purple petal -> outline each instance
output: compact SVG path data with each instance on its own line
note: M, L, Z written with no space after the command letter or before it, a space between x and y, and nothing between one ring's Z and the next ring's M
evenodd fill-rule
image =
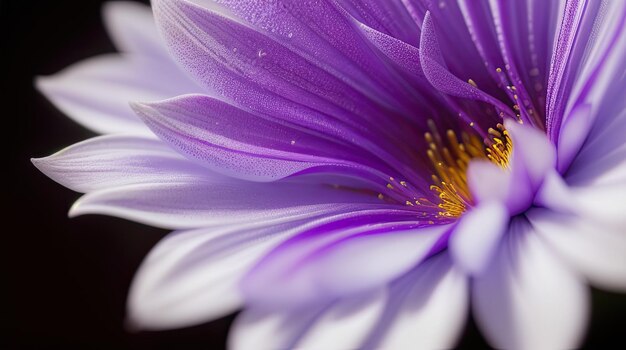
M588 138L564 176L567 180L568 184L575 186L606 185L622 183L626 182L626 178L624 162L626 159L626 143L623 137L626 133L626 108L619 112L606 111L609 116L612 112L617 114L605 123L596 123Z
M557 140L565 112L566 105L574 83L590 43L594 41L593 35L596 31L594 24L598 18L598 13L604 5L600 2L589 2L577 0L566 2L558 29L551 60L547 90L546 125L548 134L552 140Z
M449 247L451 255L456 264L469 274L477 274L483 271L487 266L491 260L503 234L506 231L509 220L509 213L504 205L495 201L483 203L473 208L463 215L450 238Z
M510 108L498 100L493 97L488 95L470 84L461 80L452 74L446 67L437 37L436 27L431 18L430 13L426 13L424 20L421 36L419 53L425 76L434 87L443 93L468 99L477 100L491 104L499 110L512 116Z
M512 220L509 232L501 243L494 260L483 274L474 279L472 295L473 299L473 311L480 328L492 347L499 348L556 349L576 348L583 338L588 314L589 302L588 290L581 280L557 259L525 219L519 217Z
M258 181L272 181L313 168L343 168L345 172L352 171L386 179L387 175L361 164L371 163L366 152L316 133L288 126L282 123L261 118L223 102L203 95L189 95L156 103L144 104L132 104L135 110L155 133L186 156L212 169L235 177Z
M371 225L363 226L356 226L321 228L303 235L298 236L278 247L260 262L248 275L244 281L243 287L248 299L255 303L274 304L298 303L303 301L336 297L362 291L381 286L409 270L428 254L436 241L450 229L449 225L436 225L429 227L415 228L415 222L411 222L406 214L389 212L383 223L376 223L380 218L371 217L366 219Z
M419 28L416 22L412 18L406 6L400 1L357 0L340 0L339 2L344 9L357 20L378 32L383 33L408 44L417 47L419 40Z
M560 257L589 280L591 284L599 288L622 292L626 291L626 237L621 230L614 229L581 217L559 214L546 210L536 210L530 211L527 215L531 223L538 233Z
M367 118L382 113L370 101L379 101L392 108L399 108L411 98L399 99L400 95L408 98L408 92L397 83L397 75L386 73L387 69L355 29L354 23L332 5L324 3L308 8L306 4L296 1L281 5L269 3L262 4L235 2L226 4L227 9L214 6L206 8L188 1L155 1L153 5L157 21L173 54L190 73L206 86L238 104L266 114L289 116L282 109L289 106L309 115L320 112L331 115ZM321 10L322 15L309 18ZM336 67L337 62L342 62L341 67ZM316 32L322 27L323 33Z

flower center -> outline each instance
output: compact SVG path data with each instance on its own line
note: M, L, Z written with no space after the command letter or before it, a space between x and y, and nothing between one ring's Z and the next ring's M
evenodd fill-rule
M429 146L427 154L433 167L432 184L430 188L439 198L438 208L440 209L437 217L455 218L460 216L470 207L474 205L467 181L467 171L470 160L478 158L486 159L505 169L509 167L509 157L512 152L512 142L508 132L502 124L497 124L496 128L490 128L486 140L480 140L478 136L462 132L459 138L453 130L447 130L445 137L440 134L433 121L429 121L430 132L425 133L425 139Z

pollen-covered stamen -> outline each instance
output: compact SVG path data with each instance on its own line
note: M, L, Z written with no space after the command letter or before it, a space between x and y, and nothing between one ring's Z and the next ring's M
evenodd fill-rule
M512 143L508 132L502 124L498 124L495 129L489 128L488 133L489 137L482 141L475 135L462 132L460 140L453 130L448 130L444 140L432 122L428 122L431 130L425 134L425 139L429 146L427 154L434 170L432 177L433 183L430 188L439 198L438 208L440 209L438 216L451 218L460 216L470 207L474 204L467 181L467 169L471 160L477 158L487 159L503 168L508 168L508 160L512 150Z
M491 128L488 130L489 138L485 142L485 149L486 155L489 160L503 168L508 168L509 166L508 160L512 152L512 142L509 134L502 124L497 124L496 129Z

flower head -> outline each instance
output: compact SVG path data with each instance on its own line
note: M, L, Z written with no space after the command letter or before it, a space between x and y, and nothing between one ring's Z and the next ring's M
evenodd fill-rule
M626 237L623 231L626 103L623 96L626 85L626 3L615 1L422 1L246 1L154 0L154 23L148 10L125 2L106 6L105 19L122 54L93 59L37 83L43 92L72 118L105 135L82 142L49 157L33 160L39 169L63 185L86 194L71 208L70 215L106 214L177 230L156 246L137 273L129 298L129 318L139 326L154 329L191 325L244 308L231 335L232 348L380 348L453 347L470 307L491 346L507 348L569 348L580 342L589 309L586 283L622 292L626 286Z

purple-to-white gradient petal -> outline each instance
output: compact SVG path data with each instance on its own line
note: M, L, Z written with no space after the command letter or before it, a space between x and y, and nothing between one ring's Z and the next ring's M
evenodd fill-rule
M246 298L254 304L275 305L300 303L318 299L330 299L383 286L409 270L427 256L436 242L451 229L448 225L438 225L419 228L417 222L408 221L406 214L388 211L386 220L372 216L365 218L367 225L362 224L321 228L296 237L283 243L271 252L247 275L242 284Z
M295 220L284 224L244 229L237 229L233 227L199 229L172 233L158 243L143 262L136 274L129 293L127 322L131 328L146 330L155 330L190 326L234 312L243 306L244 301L238 286L239 280L254 263L273 246L279 242L296 233L303 222Z
M222 178L222 176L211 172L204 167L193 163L173 150L165 143L157 139L136 136L106 135L89 139L73 145L45 158L32 159L33 164L41 171L49 177L62 185L75 191L83 193L128 185L204 181L214 178Z
M70 210L70 216L89 214L99 214L115 216L160 227L175 229L190 229L205 226L275 224L300 218L310 218L321 215L328 215L370 209L389 209L389 205L380 202L376 197L355 192L338 190L329 185L313 182L308 185L296 182L286 182L267 184L242 181L234 179L217 178L200 181L177 180L173 178L168 182L163 182L129 185L90 192L79 199Z

